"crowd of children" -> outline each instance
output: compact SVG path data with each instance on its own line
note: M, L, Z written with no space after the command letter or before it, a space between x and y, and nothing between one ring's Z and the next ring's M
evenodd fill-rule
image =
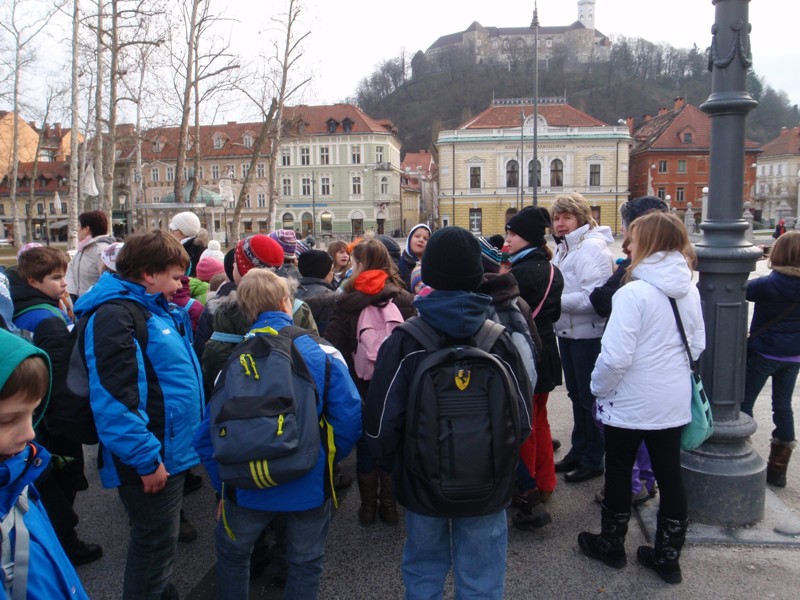
M624 545L632 503L646 502L659 493L660 508L654 545L639 547L637 560L669 583L681 582L680 557L687 526L686 496L680 478L680 431L690 418L689 360L681 336L681 327L695 361L706 344L698 290L692 283L693 255L684 226L656 197L633 198L621 207L625 257L614 263L611 230L595 223L589 203L578 193L559 195L550 208L527 207L509 217L504 235L481 239L455 226L433 231L423 223L410 229L404 250L387 235L330 243L325 250L308 249L290 229L248 236L224 252L189 211L174 216L169 230L132 234L122 244L107 236L108 220L99 210L81 214L78 251L71 260L60 250L29 243L0 277L0 416L0 468L3 532L11 521L13 589L20 587L32 598L87 597L73 566L101 559L101 545L77 538L74 497L87 488L82 445L48 417L47 403L66 403L63 390L51 388L51 380L84 369L89 419L99 442L101 484L116 489L131 525L122 598L178 598L171 576L177 544L198 535L181 511L183 495L202 486L201 461L219 500L216 534L218 597L246 599L249 575L257 572L274 537L284 569L273 580L289 598L316 598L323 566L323 551L336 490L353 483L336 465L355 447L360 525L397 525L404 514L407 538L401 569L408 599L436 596L452 568L457 595L502 599L510 503L512 526L528 531L546 527L559 471L570 484L602 476L600 533L581 532L577 543L584 554L619 569L628 562ZM227 460L217 447L220 436L240 434L216 431L207 406L220 395L231 364L258 385L269 385L254 356L236 349L259 335L285 337L286 356L312 386L321 442L302 473L282 483L275 457L248 459L256 487L234 484L219 468ZM767 482L782 486L795 440L791 398L798 371L800 234L790 232L778 238L771 256L773 274L749 283L746 297L757 304L750 334L744 411L749 414L766 379L773 377L774 432ZM547 410L548 395L563 381L573 406L569 451L556 463ZM289 397L277 420L277 436L300 427ZM502 383L507 391L502 411L480 393ZM432 396L441 404L434 423L417 401ZM475 470L465 484L462 460ZM79 348L80 366L70 360L72 347ZM469 388L471 400L449 400ZM487 425L469 416L492 413Z

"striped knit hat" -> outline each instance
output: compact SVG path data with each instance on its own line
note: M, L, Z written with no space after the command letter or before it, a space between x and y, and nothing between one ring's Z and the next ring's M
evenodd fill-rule
M257 234L241 240L236 245L235 260L240 276L244 276L250 269L255 268L278 267L282 265L284 254L280 244L270 237L263 234Z

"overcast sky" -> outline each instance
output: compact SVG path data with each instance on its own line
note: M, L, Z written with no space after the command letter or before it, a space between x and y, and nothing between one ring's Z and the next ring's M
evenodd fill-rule
M305 8L304 23L311 34L306 41L304 59L314 78L304 100L309 103L333 103L353 94L359 81L370 73L383 60L397 56L403 48L410 58L418 50L425 50L441 36L465 30L475 20L485 26L508 27L529 26L532 19L534 0L495 2L480 0L409 0L393 3L370 0L301 0ZM596 0L596 29L607 35L618 34L641 37L653 42L667 42L677 47L690 48L694 42L702 49L709 45L715 10L711 0ZM797 42L797 25L800 14L800 3L796 0L754 0L750 3L749 18L752 28L751 41L755 70L772 87L786 92L793 103L800 103L800 46ZM539 21L542 26L565 26L577 21L577 0L538 0ZM228 16L236 18L252 32L245 35L237 34L238 43L250 44L264 36L259 35L252 0L227 0ZM282 2L274 0L258 6L275 10ZM698 106L707 98L688 98L689 102Z

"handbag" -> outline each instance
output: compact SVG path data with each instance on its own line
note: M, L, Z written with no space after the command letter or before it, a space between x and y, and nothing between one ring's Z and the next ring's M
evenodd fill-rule
M709 400L704 390L702 380L698 372L696 363L692 358L691 352L675 299L670 297L669 299L682 340L689 360L692 392L691 407L691 421L684 426L681 433L681 446L683 450L692 451L704 443L713 433L713 417Z

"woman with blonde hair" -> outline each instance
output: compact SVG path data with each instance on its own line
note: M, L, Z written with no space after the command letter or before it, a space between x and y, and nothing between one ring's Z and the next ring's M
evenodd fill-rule
M692 279L693 253L684 224L672 214L653 213L638 218L631 226L629 248L632 262L625 277L630 281L613 295L613 309L602 339L602 349L591 376L591 391L597 398L597 414L604 426L606 461L604 499L601 508L601 534L581 532L577 539L583 553L615 568L623 568L627 561L624 545L632 501L630 481L638 449L643 441L646 445L660 492L660 501L654 547L640 546L637 553L638 562L656 572L666 583L679 583L682 579L679 559L687 528L687 501L681 475L680 455L681 430L691 419L691 366L681 331L682 327L694 362L705 347L705 332L699 293Z

